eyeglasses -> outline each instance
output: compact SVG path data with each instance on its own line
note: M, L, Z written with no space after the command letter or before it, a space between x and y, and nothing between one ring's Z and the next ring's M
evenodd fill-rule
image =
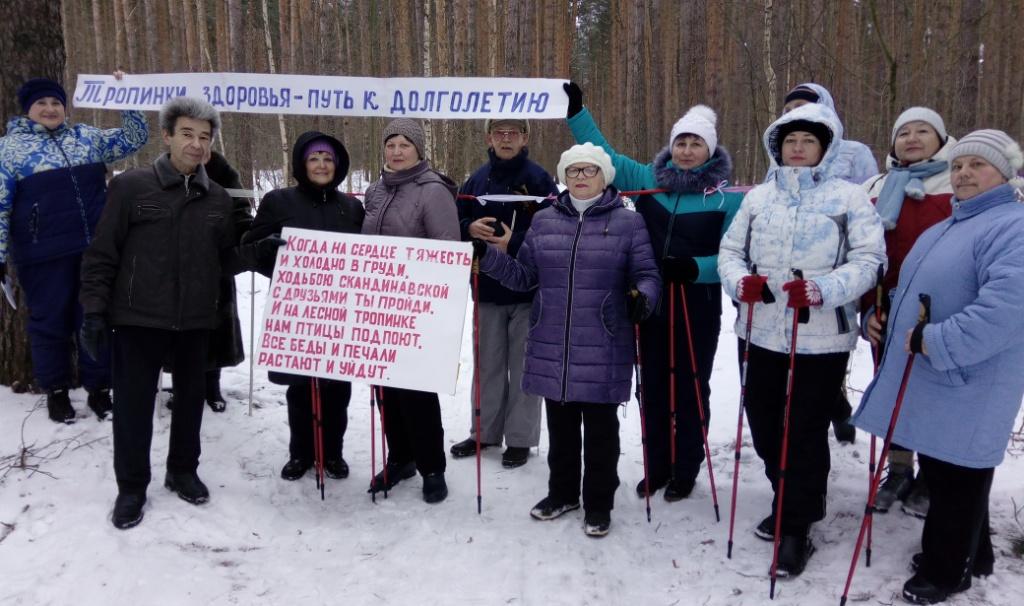
M593 165L588 165L584 167L568 167L565 172L568 178L577 178L582 174L583 176L588 178L596 176L601 171L600 167Z
M493 130L490 134L494 137L498 139L507 139L511 140L523 134L523 132L519 130Z

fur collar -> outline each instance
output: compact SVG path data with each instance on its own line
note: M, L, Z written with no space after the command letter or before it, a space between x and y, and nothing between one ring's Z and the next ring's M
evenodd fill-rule
M654 167L656 182L659 187L675 193L699 193L710 187L716 187L721 181L730 179L732 175L733 165L730 154L724 147L719 145L709 161L698 167L688 170L681 170L671 163L671 153L670 148L666 147L655 156Z

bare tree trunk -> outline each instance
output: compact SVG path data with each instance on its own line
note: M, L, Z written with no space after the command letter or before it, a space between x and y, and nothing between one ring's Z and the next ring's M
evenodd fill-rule
M423 30L423 42L422 46L423 68L423 76L428 77L432 76L431 59L433 55L431 30L432 28L431 19L433 0L425 0L423 6L424 12L422 24ZM424 143L426 148L424 152L427 158L434 159L434 147L432 127L430 121L424 121L425 140Z
M968 132L974 129L978 122L977 106L979 97L980 47L979 32L984 6L981 2L964 1L961 5L959 22L960 26L959 43L959 71L957 78L958 103L956 104L955 123L960 132Z
M4 117L21 113L13 94L23 82L34 77L47 77L61 81L66 61L61 4L57 2L36 2L32 0L6 0L0 3L0 58L0 89L6 92L0 96L0 112ZM5 301L0 301L0 384L10 385L17 393L31 388L33 376L28 337L25 328L28 311L26 302L19 288L15 288L19 311L13 312ZM8 273L15 278L16 270L13 262L8 262Z
M168 29L169 49L169 69L175 72L179 72L183 70L183 51L186 45L184 35L184 22L181 5L175 0L169 0L167 4L168 12L168 19L167 23Z
M196 24L197 46L199 52L198 63L199 70L203 70L205 65L206 69L213 70L213 65L209 49L207 20L205 0L195 0L196 16Z
M771 61L773 13L773 0L765 0L764 4L763 57L763 66L767 87L768 112L770 116L775 116L778 114L777 109L777 83L776 74Z
M148 43L143 45L147 59L147 70L151 73L157 73L159 69L157 50L160 41L159 30L157 23L157 9L153 0L143 0L143 4L145 23L145 38Z
M265 43L267 56L268 68L271 74L276 73L272 42L267 0L261 0L261 11L264 24ZM286 126L283 114L278 114L277 118L280 138L282 161L282 171L283 181L282 185L287 182L289 171L289 149Z

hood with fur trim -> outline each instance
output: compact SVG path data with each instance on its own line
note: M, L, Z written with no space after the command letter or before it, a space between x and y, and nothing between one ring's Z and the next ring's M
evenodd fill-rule
M763 146L769 157L774 160L779 154L779 146L780 142L776 141L778 132L781 126L797 120L804 120L821 124L831 131L832 138L824 152L821 161L815 167L807 167L815 181L823 180L832 176L832 166L839 153L843 134L843 127L838 117L832 109L827 105L819 103L812 103L797 108L781 116L766 129L763 136ZM779 167L774 168L773 172L792 167Z

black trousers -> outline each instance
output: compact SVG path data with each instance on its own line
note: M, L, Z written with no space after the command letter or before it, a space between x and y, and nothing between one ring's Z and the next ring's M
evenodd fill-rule
M351 394L351 384L347 382L318 379L320 393L324 455L325 460L329 461L341 458L343 451L343 440L348 421L347 412ZM312 402L312 378L289 385L286 392L290 433L289 450L290 458L310 461L314 460Z
M699 474L704 457L703 438L680 294L678 284L674 290L675 305L674 334L670 330L668 290L664 289L657 309L641 326L640 336L648 455L648 470L653 484L661 484L672 476L684 482L692 480ZM710 381L721 325L721 289L719 285L687 284L686 295L706 425L710 423ZM676 470L671 469L670 353L669 339L674 337L675 343L676 417Z
M441 419L439 399L436 393L384 387L380 388L381 396L379 401L383 408L384 425L388 448L388 463L392 465L404 465L413 461L421 475L444 472L446 468L446 461L444 449L444 433Z
M549 441L548 463L549 467L548 495L563 502L572 503L579 501L581 490L581 450L583 459L582 487L583 504L586 511L597 512L610 512L613 508L615 491L619 484L617 465L620 453L618 411L618 404L575 402L560 402L546 399L546 411ZM580 430L582 422L583 436Z
M924 556L923 575L935 585L948 589L956 588L975 571L991 572L994 561L989 525L989 496L995 468L976 469L959 466L918 453L918 461L930 495L930 503L922 534L922 548Z
M174 407L171 413L170 445L166 466L169 472L193 472L197 469L201 452L200 434L204 402L204 378L208 339L208 330L176 331L130 326L115 326L112 335L113 425L115 475L120 493L145 493L151 478L150 452L153 429L154 402L163 361L167 357L173 361L175 376L173 387Z
M782 532L787 535L805 535L811 524L824 518L826 511L827 482L830 465L828 434L834 399L844 376L849 353L801 354L796 355L789 425L786 477L782 507ZM765 473L775 492L771 512L776 511L789 360L789 354L771 351L752 344L747 372L745 408L755 450L765 464ZM745 341L739 339L739 356L741 365Z

